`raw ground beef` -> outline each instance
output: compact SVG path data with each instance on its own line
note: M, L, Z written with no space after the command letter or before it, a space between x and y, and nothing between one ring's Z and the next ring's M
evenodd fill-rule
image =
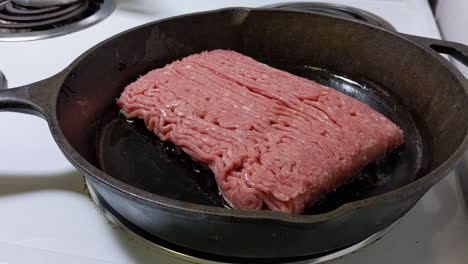
M323 196L336 188L369 162L403 142L403 135L398 126L366 105L331 88L320 85L314 82L268 66L236 52L223 50L214 50L190 56L150 72L125 88L117 102L128 117L143 119L147 127L164 141L171 141L197 161L205 164L213 171L219 188L226 200L235 208L256 210L268 209L298 214Z

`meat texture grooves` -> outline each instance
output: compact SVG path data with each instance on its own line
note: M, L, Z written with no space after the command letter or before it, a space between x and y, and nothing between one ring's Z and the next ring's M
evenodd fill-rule
M206 164L214 173L218 186L224 197L234 208L256 210L266 209L299 214L327 193L339 186L369 162L403 142L403 135L398 126L366 105L333 89L269 66L234 51L214 50L189 56L148 73L126 87L117 102L128 117L143 119L148 129L153 131L161 140L173 142L196 161Z

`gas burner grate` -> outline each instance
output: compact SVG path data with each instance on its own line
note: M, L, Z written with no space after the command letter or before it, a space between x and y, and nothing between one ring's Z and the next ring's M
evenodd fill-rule
M55 6L42 8L22 6L13 2L8 2L0 6L0 41L20 41L41 39L70 33L92 25L108 16L114 10L115 6L114 0L81 0L68 5Z
M313 12L318 13L322 13L337 16L343 18L357 21L365 23L392 31L396 31L396 29L388 22L382 18L376 15L366 11L360 9L342 5L328 3L308 2L296 2L294 3L282 3L269 5L263 7L268 8L275 8L293 10Z

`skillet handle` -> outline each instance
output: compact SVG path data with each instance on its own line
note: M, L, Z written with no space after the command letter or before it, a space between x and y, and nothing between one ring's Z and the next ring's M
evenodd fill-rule
M47 119L52 115L58 92L61 86L62 77L64 76L63 72L44 80L16 88L6 89L6 87L0 87L0 111L7 111L31 114ZM4 79L6 84L6 79L2 76Z
M438 53L450 55L466 66L468 67L468 46L460 43L453 42L441 40L422 37L413 35L401 34L406 38L411 40L422 46L424 46L433 50Z

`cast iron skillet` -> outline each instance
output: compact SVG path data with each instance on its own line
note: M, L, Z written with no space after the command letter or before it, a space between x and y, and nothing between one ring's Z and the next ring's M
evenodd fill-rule
M468 112L468 81L437 52L450 54L468 65L468 48L460 44L394 33L375 27L329 16L291 11L264 9L231 8L186 15L154 22L124 32L103 42L84 53L63 71L48 79L22 87L0 91L0 109L8 111L25 112L43 117L49 124L53 136L65 155L87 179L98 193L115 212L138 228L163 240L197 252L240 258L281 258L305 256L335 250L357 242L388 226L407 212L431 186L444 177L455 165L467 148ZM300 216L268 211L242 211L225 208L209 173L178 152L168 143L162 143L144 129L139 121L128 122L119 116L115 100L126 85L149 70L164 65L187 55L217 48L236 50L271 65L334 87L367 103L400 125L404 130L406 144L367 167L349 183Z

